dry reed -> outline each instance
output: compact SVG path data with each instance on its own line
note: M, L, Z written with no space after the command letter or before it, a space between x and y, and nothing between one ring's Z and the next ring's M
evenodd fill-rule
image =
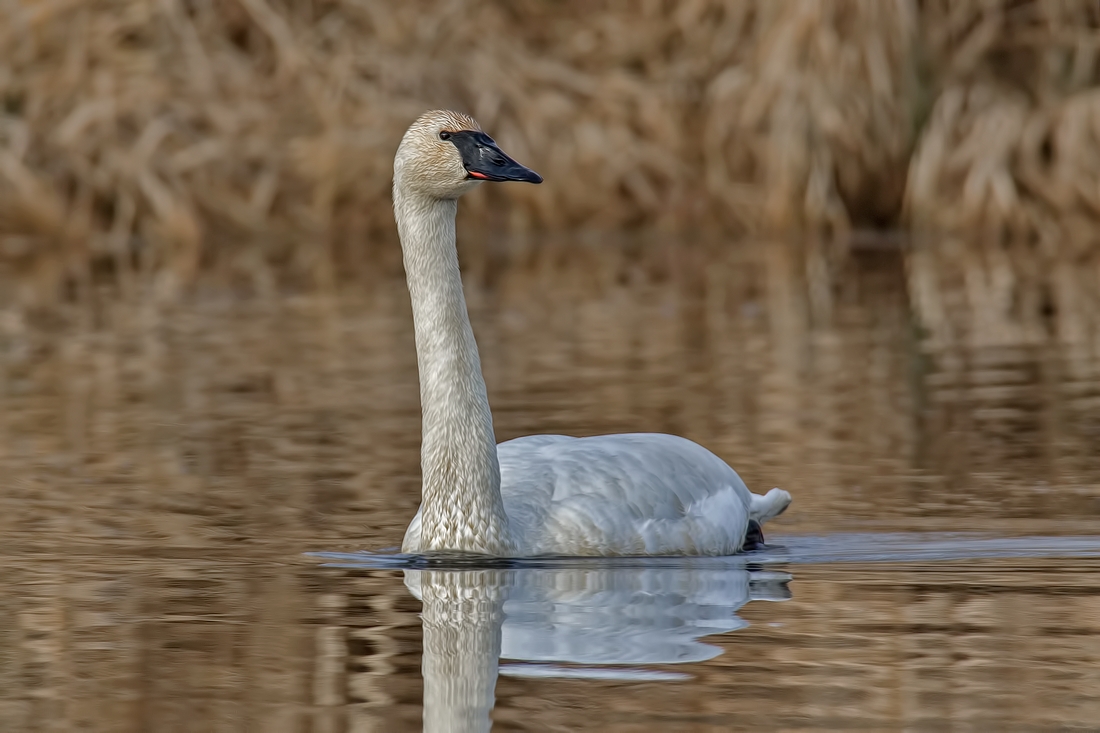
M1095 248L1100 199L1100 4L1083 0L1040 0L1009 2L939 0L925 5L926 42L942 86L910 165L906 202L907 221L916 228L978 229L1007 238L1042 242L1048 246L1065 239L1073 246Z
M1064 215L1087 223L1100 215L1095 54L1098 39L1094 4L1080 0L930 2L861 0L579 2L444 0L396 3L346 0L0 0L0 262L15 263L29 289L87 283L99 268L114 273L123 288L152 282L168 293L214 262L259 279L266 271L332 277L331 262L352 261L372 243L392 237L388 198L391 154L407 122L428 106L468 109L515 155L545 173L544 187L500 187L471 199L464 213L468 223L515 230L632 227L719 227L736 233L791 229L841 231L857 226L893 226L904 220L919 226L1006 226L1039 232Z

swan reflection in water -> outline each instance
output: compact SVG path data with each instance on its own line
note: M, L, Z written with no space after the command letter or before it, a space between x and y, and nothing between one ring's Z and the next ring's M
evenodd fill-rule
M681 673L640 668L634 665L665 665L704 661L720 654L722 649L699 640L704 636L732 631L748 625L736 613L749 600L783 601L790 597L787 573L740 568L634 567L615 568L405 569L405 585L423 604L424 731L488 731L497 675L610 679L675 680L688 677Z

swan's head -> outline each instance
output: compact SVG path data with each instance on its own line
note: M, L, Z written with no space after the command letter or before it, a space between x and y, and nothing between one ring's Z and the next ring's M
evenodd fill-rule
M394 186L437 199L455 199L475 187L480 181L523 181L541 184L541 176L507 156L470 116L457 112L438 110L424 113L410 126L399 145L394 164Z

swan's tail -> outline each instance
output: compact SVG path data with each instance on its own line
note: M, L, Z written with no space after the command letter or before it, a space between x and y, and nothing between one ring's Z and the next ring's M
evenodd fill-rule
M792 499L789 493L778 488L774 488L762 496L753 494L750 507L750 519L762 524L782 514L790 504Z

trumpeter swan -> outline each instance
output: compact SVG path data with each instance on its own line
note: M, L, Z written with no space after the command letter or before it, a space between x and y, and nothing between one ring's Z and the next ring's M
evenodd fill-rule
M527 436L497 445L476 343L466 308L455 244L457 199L483 181L523 181L540 184L541 176L508 157L470 116L448 111L431 111L418 118L404 135L395 156L393 190L395 213L412 304L422 406L422 502L405 535L401 549L410 553L457 551L504 557L538 556L723 555L737 553L760 524L784 511L792 499L787 492L774 488L764 496L752 494L734 470L708 450L684 438L662 434L627 434L577 438L553 435Z

